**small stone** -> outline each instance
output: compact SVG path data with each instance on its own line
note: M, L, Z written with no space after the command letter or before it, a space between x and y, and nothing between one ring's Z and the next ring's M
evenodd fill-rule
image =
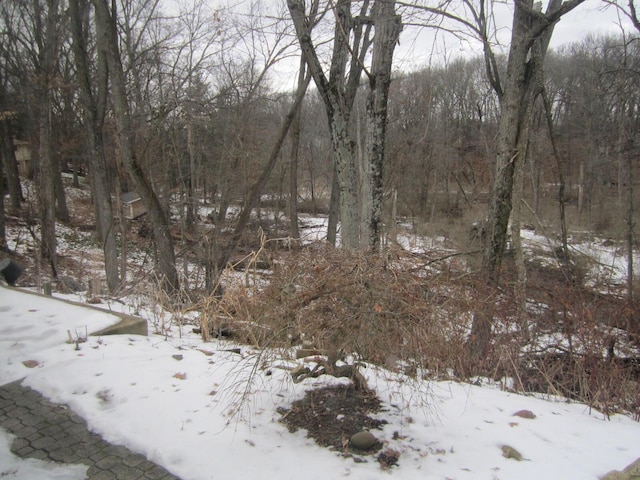
M183 355L181 354L174 354L176 355L172 355L172 358L178 361L179 361L183 360Z
M529 410L524 409L526 410L521 410L513 414L513 416L516 416L527 419L535 419L536 415L532 412Z
M38 361L36 360L26 360L22 362L25 367L30 368L34 368L39 366L40 365Z
M502 448L503 456L508 459L513 459L518 461L522 461L523 458L521 454L516 449L512 447L507 445L504 445L500 448Z
M355 448L362 450L367 450L375 444L377 440L375 436L371 432L367 431L361 431L351 436L350 441L351 445Z

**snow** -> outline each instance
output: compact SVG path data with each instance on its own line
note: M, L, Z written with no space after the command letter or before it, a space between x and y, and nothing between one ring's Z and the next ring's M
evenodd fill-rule
M622 248L615 246L613 241L610 246L601 238L588 241L580 241L571 238L570 245L571 252L579 259L585 259L591 265L587 276L587 286L593 286L604 283L611 286L620 285L625 285L627 276L627 269L628 259L627 252ZM540 250L550 255L553 250L560 246L560 242L543 235L527 230L522 230L521 234L523 243L528 254L540 260ZM640 257L634 252L633 265L636 272L640 261ZM593 235L586 233L582 236L589 237Z
M338 382L334 379L321 377L312 383L292 384L284 367L293 361L270 354L267 363L258 350L224 341L205 342L184 328L180 339L169 335L89 337L85 343L68 342L69 338L100 329L116 321L116 316L13 289L0 288L0 384L24 378L23 383L55 402L64 403L87 421L89 428L111 442L124 445L143 454L185 480L233 478L273 479L382 478L423 479L595 479L614 469L620 470L639 457L640 424L623 415L612 415L610 420L587 406L557 398L537 398L500 390L497 386L411 380L371 365L362 371L383 402L386 411L376 415L390 422L375 433L387 447L400 453L399 465L384 471L372 456L363 464L319 447L301 431L290 433L279 421L278 407L286 407L303 396L306 389ZM11 436L0 429L0 476L8 478L83 478L84 466L53 464L16 458L9 451ZM503 457L502 446L512 447L522 454L523 461ZM531 420L513 414L526 408L537 416Z

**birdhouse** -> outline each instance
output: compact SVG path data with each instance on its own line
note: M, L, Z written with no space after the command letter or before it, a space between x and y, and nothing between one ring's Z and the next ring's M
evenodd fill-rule
M121 198L123 211L125 218L131 220L140 217L146 213L146 209L139 194L135 192L128 192L123 194L122 194Z

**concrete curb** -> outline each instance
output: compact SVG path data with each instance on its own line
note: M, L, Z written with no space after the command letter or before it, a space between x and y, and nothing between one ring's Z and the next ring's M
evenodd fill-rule
M79 307L86 308L113 315L119 318L119 322L113 325L95 332L91 332L90 335L95 336L101 336L121 334L139 335L148 336L148 325L146 320L142 318L110 310L100 308L93 305L73 301L52 296L45 295L41 293L21 288L0 285L0 287L9 290L15 289L20 292L52 300L63 302L67 304Z

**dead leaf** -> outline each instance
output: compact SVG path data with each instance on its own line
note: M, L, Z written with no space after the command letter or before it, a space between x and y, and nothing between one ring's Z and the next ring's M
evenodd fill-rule
M174 376L173 377L181 380L185 380L187 378L187 374L182 372L181 372L174 374Z

